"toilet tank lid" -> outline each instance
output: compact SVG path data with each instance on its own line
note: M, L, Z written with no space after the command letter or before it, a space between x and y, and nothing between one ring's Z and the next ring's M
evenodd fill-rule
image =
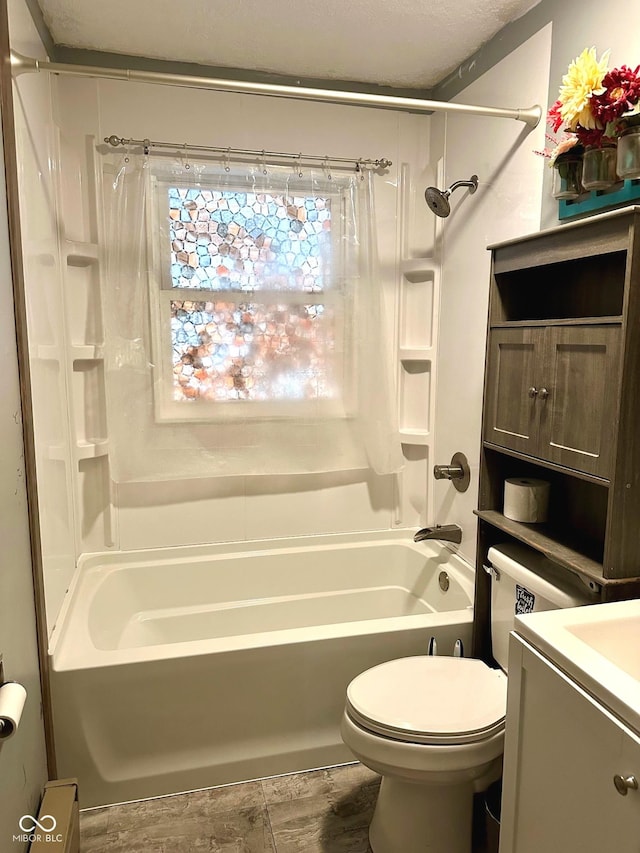
M555 563L544 555L520 543L506 543L489 548L488 559L494 568L512 578L516 583L520 583L532 592L548 600L559 607L566 607L592 603L599 600L596 591L591 591L585 582L581 581L573 572Z

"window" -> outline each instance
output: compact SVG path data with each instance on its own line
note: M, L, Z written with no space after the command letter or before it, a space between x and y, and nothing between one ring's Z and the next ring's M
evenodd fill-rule
M330 187L315 191L246 188L240 181L186 187L177 180L155 177L154 192L157 232L151 281L153 316L152 325L156 366L156 417L162 420L225 419L239 416L283 416L300 412L302 401L312 401L326 413L344 411L343 312L339 243L341 193Z
M395 417L393 365L386 348L391 317L384 315L384 277L377 268L372 173L277 166L222 168L216 164L136 154L105 159L103 178L105 263L103 279L106 389L110 445L109 474L118 483L261 475L294 475L370 468L381 475L401 470L403 459Z

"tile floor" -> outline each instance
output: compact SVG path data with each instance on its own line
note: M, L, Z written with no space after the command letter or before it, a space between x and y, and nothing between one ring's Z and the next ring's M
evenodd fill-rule
M203 850L209 853L370 853L368 830L379 785L379 777L359 763L154 799L81 812L81 853L198 853Z
M358 763L266 779L80 812L81 853L212 853L372 853L368 841L368 830L381 778ZM473 853L494 853L497 849L497 837L488 836L483 798L479 795L474 803Z

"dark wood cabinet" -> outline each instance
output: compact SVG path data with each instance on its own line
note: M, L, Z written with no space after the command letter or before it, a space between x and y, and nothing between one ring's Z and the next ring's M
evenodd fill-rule
M609 478L612 461L611 418L616 406L619 359L620 324L604 326L588 325L510 328L497 327L490 330L489 339L484 438L486 442L604 478Z
M544 372L542 362L544 348L545 330L540 328L496 328L491 331L488 344L488 365L485 401L484 440L498 446L537 456L539 442L540 415L541 409L537 395Z
M477 547L475 653L489 657L489 580L481 569L490 545L513 539L523 541L582 579L604 601L640 596L640 207L633 206L490 247L492 256L478 511L479 526ZM549 517L545 524L525 524L507 519L503 513L504 480L516 476L539 477L551 481Z
M612 424L617 418L619 363L620 325L604 326L561 326L548 328L544 362L544 372L535 402L540 408L540 435L538 455L560 465L609 479L612 472L614 438Z

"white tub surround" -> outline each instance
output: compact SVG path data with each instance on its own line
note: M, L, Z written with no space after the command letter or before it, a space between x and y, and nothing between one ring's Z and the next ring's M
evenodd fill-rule
M436 637L439 653L451 654L457 638L469 645L472 614L472 570L440 543L415 543L400 532L334 536L116 554L93 555L83 558L53 638L51 652L58 772L79 778L83 807L176 792L350 761L351 755L339 735L346 686L357 673L388 659L426 653L431 636ZM442 591L438 577L445 570L449 578L449 590Z

